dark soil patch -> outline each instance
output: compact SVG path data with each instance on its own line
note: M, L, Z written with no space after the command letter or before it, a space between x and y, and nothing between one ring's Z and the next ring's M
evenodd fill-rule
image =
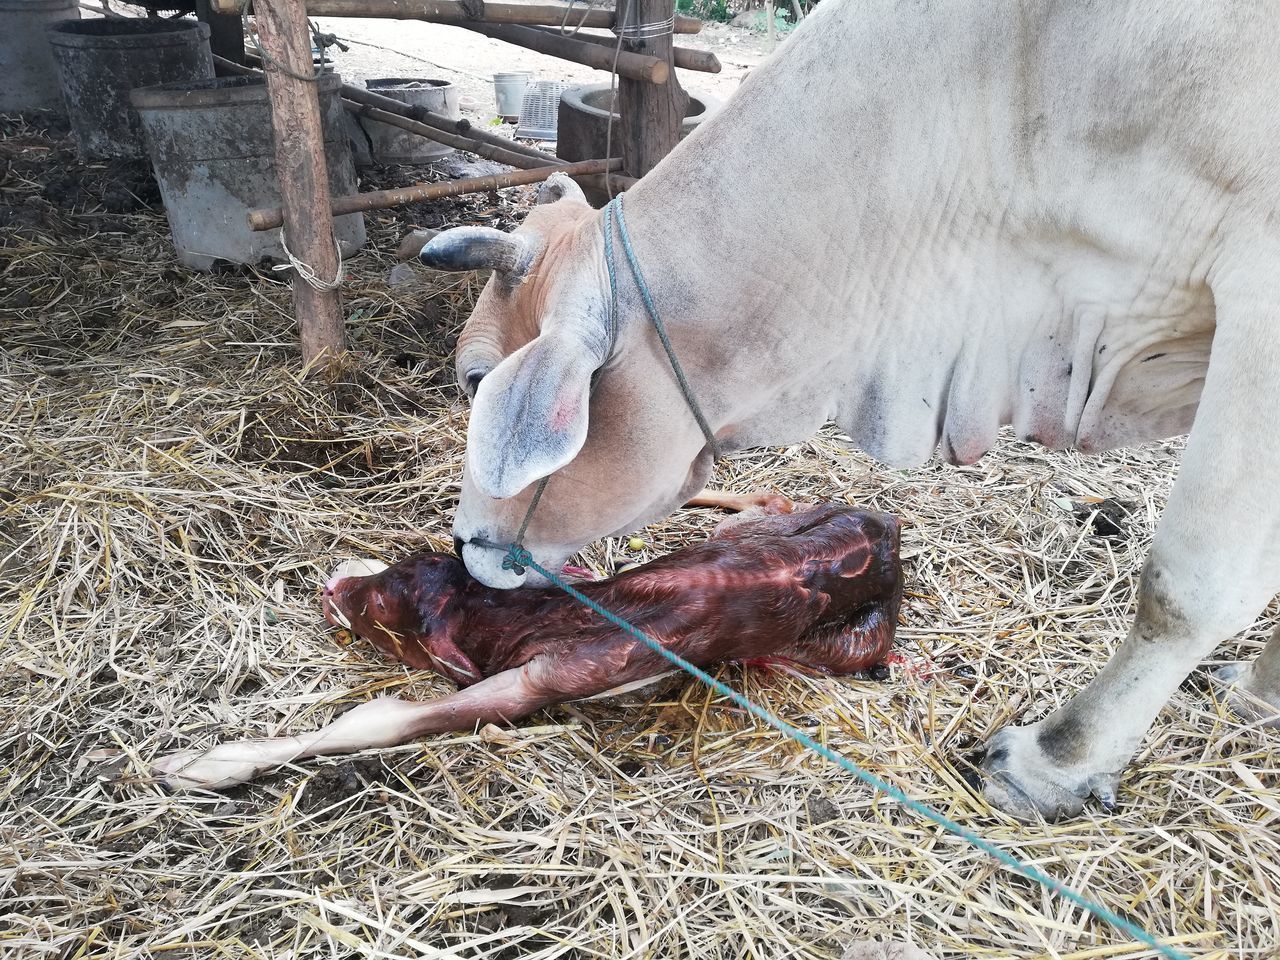
M806 807L807 814L810 824L816 826L839 819L840 815L839 808L831 801L823 797L816 797L807 802Z
M309 812L324 808L355 796L372 784L385 782L391 772L379 757L364 757L321 768L306 781L299 804L302 810Z
M35 198L29 198L25 203L0 203L0 229L11 231L19 238L33 240L44 234L52 232L58 224L58 218L53 208ZM12 302L16 297L6 302L4 306L23 307L30 305L29 297L26 303Z
M116 160L90 164L68 161L64 151L59 151L62 171L49 177L42 188L42 196L61 209L78 212L100 209L113 214L130 213L159 206L161 202L158 186L146 161Z
M1129 538L1127 525L1139 505L1134 501L1105 499L1097 502L1074 502L1072 506L1073 515L1078 522L1089 524L1093 535L1102 539L1121 541Z
M515 229L528 209L531 192L524 190L509 190L504 193L492 192L451 197L414 203L389 210L371 212L367 216L408 229L441 229L457 225L488 226L504 230ZM380 190L406 187L422 183L442 182L460 176L477 176L507 169L468 154L461 154L428 166L395 166L373 167L361 176L361 190Z

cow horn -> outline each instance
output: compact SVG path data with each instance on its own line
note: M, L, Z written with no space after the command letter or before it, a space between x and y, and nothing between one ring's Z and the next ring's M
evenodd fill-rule
M442 232L425 245L419 254L420 261L426 266L445 271L460 271L490 269L512 276L519 276L526 272L533 258L531 245L522 237L487 227L457 227Z

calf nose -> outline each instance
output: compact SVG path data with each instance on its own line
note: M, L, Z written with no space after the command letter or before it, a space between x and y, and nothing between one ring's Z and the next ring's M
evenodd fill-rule
M461 559L463 556L463 549L465 545L465 541L455 533L453 539L453 543L456 556Z

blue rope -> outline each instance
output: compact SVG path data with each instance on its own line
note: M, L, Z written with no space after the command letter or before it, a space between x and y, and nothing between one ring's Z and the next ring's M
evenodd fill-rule
M719 460L722 452L719 444L697 401L693 390L679 362L649 288L643 277L637 258L632 248L623 210L623 195L619 194L604 209L604 224L605 257L609 275L615 330L617 325L616 316L618 299L615 260L613 248L613 222L616 210L618 231L626 257L649 318L660 340L684 397L706 441L715 461Z
M1160 942L1142 928L1001 849L974 832L927 805L912 798L758 705L652 638L632 624L590 599L560 577L538 564L527 549L511 543L503 560L503 569L516 570L533 569L569 595L644 644L650 649L784 735L810 749L873 788L948 831L957 835L1011 869L1064 897L1091 914L1172 960L1191 960L1186 954Z

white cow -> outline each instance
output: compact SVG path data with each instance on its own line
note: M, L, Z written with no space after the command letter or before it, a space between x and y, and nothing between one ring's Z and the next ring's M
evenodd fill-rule
M795 442L832 419L869 453L895 467L922 463L938 448L951 463L972 463L992 446L1002 423L1050 447L1093 451L1191 431L1180 475L1141 577L1139 608L1126 643L1082 694L1039 723L1003 730L988 744L988 797L1018 817L1076 815L1090 794L1112 803L1120 774L1171 692L1213 647L1249 625L1280 587L1280 115L1280 2L1036 0L826 0L770 62L756 70L725 107L625 196L633 247L716 438L728 449ZM513 539L538 478L552 476L524 543L549 568L595 538L634 529L671 513L708 479L711 457L623 265L617 338L611 337L602 220L568 179L558 178L515 234L473 229L448 230L423 249L424 262L442 269L495 269L458 345L459 381L474 394L463 492L454 527L470 571L488 585L518 587L528 579L501 568L501 553L470 541ZM1253 702L1280 706L1280 637L1252 664L1226 670Z

